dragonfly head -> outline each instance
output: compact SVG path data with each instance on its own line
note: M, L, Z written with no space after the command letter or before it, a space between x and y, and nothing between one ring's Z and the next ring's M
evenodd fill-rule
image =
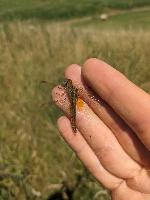
M61 85L65 88L69 88L67 87L72 86L72 80L70 79L65 79Z

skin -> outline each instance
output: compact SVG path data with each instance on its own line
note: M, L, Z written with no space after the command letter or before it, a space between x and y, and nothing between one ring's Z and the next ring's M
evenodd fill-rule
M76 111L76 117L77 133L73 135L73 132L70 121L67 117L69 116L69 100L63 101L64 98L67 98L65 93L61 96L62 91L57 87L53 89L52 94L53 98L57 105L59 107L63 110L66 116L63 116L58 119L58 126L60 133L72 149L75 151L79 158L98 181L111 191L112 197L113 200L126 200L128 196L132 196L132 200L150 200L150 95L146 93L131 82L125 76L103 61L93 58L86 60L82 67L75 64L68 67L65 72L65 77L72 80L74 85L78 88L83 90L78 94L85 102L83 108ZM91 92L95 94L98 101L96 101L90 97Z

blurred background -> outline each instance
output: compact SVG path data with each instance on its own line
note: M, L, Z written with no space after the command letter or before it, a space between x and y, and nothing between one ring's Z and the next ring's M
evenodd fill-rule
M96 57L104 60L122 72L131 80L149 93L150 90L150 0L69 0L0 0L0 200L81 200L110 200L109 192L92 177L60 137L56 125L56 118L62 114L52 103L50 94L52 87L60 83L63 78L64 69L71 63L77 63L82 65L85 60L90 57ZM41 85L39 84L42 80L51 82L49 84ZM44 103L46 106L39 106Z

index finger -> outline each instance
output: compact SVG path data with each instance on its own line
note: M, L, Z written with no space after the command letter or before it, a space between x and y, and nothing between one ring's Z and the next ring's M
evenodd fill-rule
M93 58L86 61L82 69L82 73L84 78L93 90L100 96L113 108L115 112L119 114L129 126L133 129L144 144L150 149L150 136L149 132L150 120L150 96L145 92L130 81L122 74L106 63L97 59Z

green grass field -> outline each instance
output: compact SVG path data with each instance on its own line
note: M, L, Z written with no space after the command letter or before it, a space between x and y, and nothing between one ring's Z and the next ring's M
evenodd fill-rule
M0 108L1 112L0 119L0 200L11 199L23 200L26 199L39 200L53 199L64 200L65 197L60 198L63 186L71 191L73 200L108 200L109 196L108 192L92 178L65 143L60 137L56 125L56 118L62 114L51 102L50 92L53 86L62 81L64 69L71 63L77 63L82 65L85 60L90 57L96 57L104 60L125 74L128 78L148 92L150 92L150 61L149 63L150 53L149 49L150 43L150 33L147 22L150 17L150 13L140 11L135 14L131 12L112 16L109 20L100 25L97 18L92 18L87 24L87 19L78 19L74 21L53 22L37 20L27 20L22 21L19 19L12 21L8 21L2 20L0 27L0 93L1 101ZM22 1L22 5L16 0L16 6L8 1L1 0L0 5L0 9L7 12L14 9L26 8L26 1ZM136 27L131 29L123 25L130 23L132 16L135 20L137 15L141 21L136 23ZM43 5L43 1L28 1L28 7ZM51 85L40 85L39 83L44 80L50 81ZM57 198L52 197L54 193ZM46 105L41 107L41 103ZM51 2L47 0L45 3ZM118 25L121 28L117 29Z
M14 20L18 19L23 20L31 19L48 20L53 20L51 19L59 20L77 17L92 15L96 15L109 8L110 9L129 9L142 6L148 6L150 5L150 1L148 0L128 0L124 1L116 0L76 0L72 1L64 0L55 0L57 1L49 0L16 0L15 1L9 0L1 0L0 3L0 20Z

